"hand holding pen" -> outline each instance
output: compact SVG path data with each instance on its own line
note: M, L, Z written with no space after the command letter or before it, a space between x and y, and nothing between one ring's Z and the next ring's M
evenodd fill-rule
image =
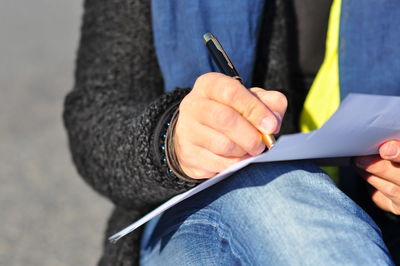
M231 63L233 73L228 75L217 73L208 73L201 76L197 79L192 90L182 101L179 107L180 111L174 134L174 149L181 168L188 176L197 179L210 178L237 162L262 153L265 149L262 135L271 136L279 131L281 122L287 107L287 101L284 95L276 91L269 91L259 88L246 89L239 80L239 76Z
M233 78L237 80L243 84L242 80L239 74L232 63L222 46L219 42L217 38L210 33L206 33L203 37L205 44L208 49L211 56L218 67L220 72ZM266 145L269 150L275 143L275 137L271 134L266 134L261 132L261 134L263 141Z

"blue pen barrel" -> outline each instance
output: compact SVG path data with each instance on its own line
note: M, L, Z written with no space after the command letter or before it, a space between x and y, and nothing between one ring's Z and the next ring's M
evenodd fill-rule
M231 61L219 42L212 34L208 33L203 36L205 43L206 46L214 62L217 66L221 73L233 77L238 80L242 83L242 81L239 74L231 62Z

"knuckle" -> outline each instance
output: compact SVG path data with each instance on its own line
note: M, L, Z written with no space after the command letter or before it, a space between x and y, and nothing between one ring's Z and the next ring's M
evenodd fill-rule
M192 98L190 94L189 94L183 98L179 105L179 108L180 112L184 112L189 109L192 105Z
M280 106L285 109L286 109L288 105L288 101L285 95L282 93L278 91L270 91L271 95L270 97L274 99L272 100L277 103Z
M237 117L236 113L232 110L227 109L223 108L215 108L212 115L213 119L214 119L217 126L222 128L223 129L229 129L233 127L233 126L236 122Z
M196 79L195 84L203 84L208 81L211 77L211 73L206 73L201 75Z
M221 138L216 144L215 142L215 147L218 147L217 152L218 153L222 155L227 155L231 154L234 149L235 145L230 139L226 138Z
M252 101L243 112L243 116L250 120L251 121L262 116L261 113L264 111L260 108L259 103L255 102L257 101Z
M188 96L183 99L179 105L179 113L178 120L182 117L184 117L186 122L188 122L199 119L204 111L204 106L208 105L207 104L204 100L199 98L193 97L188 97Z
M376 175L379 176L384 175L387 170L387 165L381 162L378 162L371 165L366 169L367 171Z
M400 198L400 189L397 185L393 184L391 184L387 186L386 191L387 195L393 198Z
M196 90L205 90L212 87L211 85L219 82L217 81L220 79L221 79L222 74L218 73L209 72L201 75L195 81L193 89Z
M213 78L213 77L212 73L206 73L201 75L196 79L196 80L194 84L192 92L193 91L202 91L206 90L209 86L209 84Z
M239 88L230 80L228 80L225 78L219 78L218 81L218 85L220 92L221 99L222 99L224 103L231 103L237 100L239 92Z
M400 215L400 206L397 205L393 203L392 206L392 213L396 215Z
M247 142L247 150L252 151L256 151L258 148L260 144L260 139L258 138L249 138Z

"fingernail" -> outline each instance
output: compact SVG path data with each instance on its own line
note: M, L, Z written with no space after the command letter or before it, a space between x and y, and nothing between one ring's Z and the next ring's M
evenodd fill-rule
M386 143L383 148L383 153L382 155L389 159L398 157L399 152L399 148L393 143Z
M277 119L272 117L267 117L263 119L261 125L262 133L266 134L270 134L274 133L277 127Z
M273 133L276 133L280 131L280 130L282 119L281 115L277 112L274 112L275 115L278 121L278 129L277 127L276 132Z

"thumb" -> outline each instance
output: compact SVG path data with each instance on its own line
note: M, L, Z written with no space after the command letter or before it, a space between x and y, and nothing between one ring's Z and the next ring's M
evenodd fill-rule
M380 146L379 151L380 155L383 159L398 163L400 163L400 141L398 140L391 140L384 143L384 144Z
M269 90L261 89L263 88L253 87L255 88L250 88L250 91L268 108L273 112L279 121L279 128L286 111L288 103L285 95L277 91Z

